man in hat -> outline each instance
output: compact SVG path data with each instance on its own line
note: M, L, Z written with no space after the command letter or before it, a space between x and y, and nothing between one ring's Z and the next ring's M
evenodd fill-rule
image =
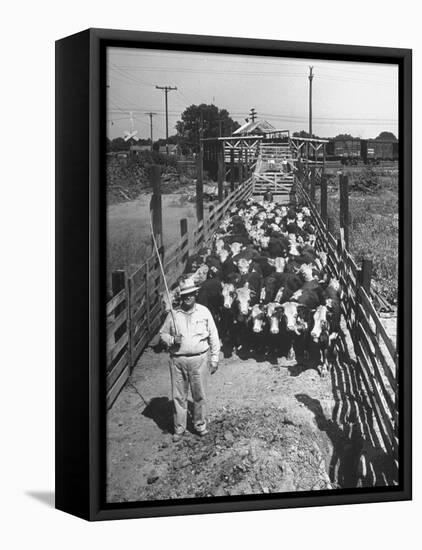
M161 339L168 346L171 358L170 366L174 412L174 441L180 440L186 430L187 416L187 405L188 391L190 386L194 404L193 419L194 428L201 437L208 433L206 422L206 382L210 351L210 373L214 374L218 368L218 363L220 346L219 337L215 323L209 310L204 306L196 303L196 294L199 289L192 278L188 277L179 283L180 293L180 304L174 312L174 317L169 313L160 332Z

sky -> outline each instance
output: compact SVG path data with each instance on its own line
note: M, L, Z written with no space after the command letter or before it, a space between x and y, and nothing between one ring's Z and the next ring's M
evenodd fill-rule
M391 131L398 137L398 67L394 65L290 58L230 55L130 48L107 48L107 106L108 112L107 133L110 138L123 137L125 131L136 130L139 138L150 138L150 118L147 112L153 112L153 139L165 138L165 94L155 86L178 87L168 93L169 135L176 134L175 126L185 108L193 104L214 104L221 109L226 108L233 119L243 125L252 107L256 109L259 119L265 119L278 129L294 131L308 130L309 104L309 67L313 66L313 133L322 137L332 137L340 133L348 133L361 138L375 137L382 131Z

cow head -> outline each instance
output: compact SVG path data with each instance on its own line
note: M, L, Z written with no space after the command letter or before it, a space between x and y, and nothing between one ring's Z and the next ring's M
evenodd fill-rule
M238 242L234 242L230 244L230 246L231 252L233 256L239 254L242 248L242 244Z
M215 241L215 246L217 254L218 254L225 248L225 244L223 239L221 238L217 238L216 243Z
M276 257L274 261L275 270L277 273L281 273L284 272L286 263L286 259L282 257Z
M299 270L300 275L306 283L307 282L312 281L314 278L313 268L312 264L302 264Z
M241 258L235 262L241 275L245 275L249 273L249 269L252 261L253 260L245 258Z
M251 299L254 293L252 289L249 287L249 283L245 283L244 287L237 288L236 293L236 301L238 305L239 311L241 315L248 315L250 306Z
M340 284L338 279L334 277L332 277L329 282L328 287L329 287L333 288L338 294L340 291Z
M262 249L267 249L269 245L270 237L268 236L263 235L259 237L259 243Z
M209 268L208 266L204 264L199 267L193 275L194 282L197 284L202 284L207 278Z
M328 340L329 324L328 322L327 307L321 304L314 313L313 318L313 328L311 334L312 340L316 343L320 342L322 338L323 341Z
M294 241L290 239L290 236L293 234L289 234L289 242L290 240L289 249L289 254L292 256L299 256L300 254L298 248L297 249L298 243L296 243L296 236Z
M323 251L318 251L320 252L317 252L318 257L322 265L322 267L326 267L327 265L327 253Z
M272 302L266 305L266 315L269 320L270 326L270 330L271 334L278 334L280 329L280 318L282 314L282 309L280 304L276 302Z
M263 330L265 320L265 316L264 312L259 304L256 304L252 307L251 312L252 328L254 333L261 333Z
M222 264L223 263L227 260L227 259L229 256L229 252L227 249L223 248L216 252Z
M234 284L230 283L222 283L222 287L223 305L224 308L229 309L232 307L234 299L236 295L235 288Z
M283 314L285 318L287 330L296 334L300 335L305 332L308 328L309 324L309 310L304 306L302 306L296 302L287 302L282 304Z

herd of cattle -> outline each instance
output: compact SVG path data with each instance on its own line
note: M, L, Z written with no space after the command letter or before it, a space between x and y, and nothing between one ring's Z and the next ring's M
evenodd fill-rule
M313 361L319 373L324 376L329 370L330 356L334 349L334 344L340 329L340 291L338 281L328 275L326 254L315 250L315 229L311 222L310 210L306 207L281 205L271 200L258 202L251 198L241 202L231 209L213 238L211 247L202 249L188 260L184 276L194 277L199 287L197 302L209 308L214 318L224 345L239 352L248 348L253 352L260 350L291 357L294 351L297 361L306 358ZM173 305L178 305L177 288L172 295Z

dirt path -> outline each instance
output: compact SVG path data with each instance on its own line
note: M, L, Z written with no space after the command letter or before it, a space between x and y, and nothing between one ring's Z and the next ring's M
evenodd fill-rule
M282 358L273 364L266 360L240 359L236 356L226 359L221 358L220 369L208 380L209 434L202 439L190 433L177 443L172 442L172 417L168 355L164 352L156 353L149 347L141 357L127 384L108 414L108 498L109 502L216 496L333 488L328 474L333 451L333 437L329 430L334 403L330 376L322 380L314 369Z

